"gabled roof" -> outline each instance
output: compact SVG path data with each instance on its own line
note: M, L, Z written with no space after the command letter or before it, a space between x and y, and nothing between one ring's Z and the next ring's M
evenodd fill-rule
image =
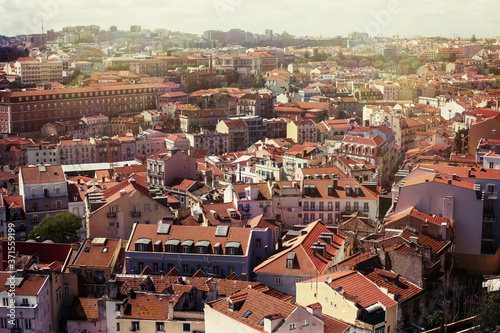
M365 276L381 288L387 289L390 294L393 295L399 294L401 296L401 300L404 302L422 293L423 289L406 280L398 274L388 270L380 269L375 268L374 271Z
M356 298L356 302L362 307L365 308L378 302L382 303L386 308L390 308L398 304L394 301L371 281L358 272L351 270L346 270L344 271L339 271L321 276L302 282L303 283L310 283L323 282L330 286L333 289L337 291L342 286L344 290L343 296L346 297ZM329 277L333 280L329 283L326 281Z
M323 255L315 254L315 250L312 247L318 242L324 243L324 240L319 237L326 233L329 234L333 233L327 228L326 224L318 220L318 221L311 223L299 232L302 234L283 243L284 250L270 257L255 268L254 273L264 273L293 274L295 275L300 274L308 275L312 272L318 272L318 274L323 274L341 247L345 240L345 236L340 234L334 235L331 244L326 244L326 250ZM294 252L299 265L295 268L287 268L287 257L290 252Z
M23 280L21 284L15 287L15 292L16 296L38 296L45 282L47 282L50 276L45 276L30 274L28 274ZM5 284L12 275L12 273L8 272L0 272L0 292L7 292L10 288L9 284Z
M27 167L21 167L20 175L22 176L23 182L25 185L36 184L47 184L62 183L66 182L66 178L64 174L62 166L49 166Z
M142 293L136 292L134 298L128 298L126 305L126 311L122 315L115 317L118 319L129 319L152 320L159 320L163 321L167 320L169 309L169 301L173 301L174 306L176 304L179 298L178 296L170 296L159 294Z
M440 226L445 222L449 227L449 220L435 215L429 215L425 213L421 212L412 206L398 213L392 213L386 217L384 222L385 224L396 221L407 216L412 216L417 218L421 220L436 224Z
M121 240L117 239L102 239L106 241L103 243L97 243L89 238L81 247L79 253L70 264L70 266L80 266L95 267L112 268L112 261L117 248L121 246ZM93 239L97 241L97 238Z
M263 326L259 324L263 318L271 315L285 319L289 317L298 306L299 305L290 304L268 295L259 292L250 288L247 288L226 298L209 303L206 304L212 308L212 309L230 318L248 326L258 331L263 331ZM228 303L230 301L241 304L239 306L235 307L233 311L229 310ZM250 310L250 314L244 317L244 314L248 313Z
M405 187L423 183L428 182L435 182L439 183L446 184L472 190L474 189L474 183L464 180L460 179L454 180L451 178L443 176L436 174L432 174L434 175L430 175L418 178L410 179L406 182Z

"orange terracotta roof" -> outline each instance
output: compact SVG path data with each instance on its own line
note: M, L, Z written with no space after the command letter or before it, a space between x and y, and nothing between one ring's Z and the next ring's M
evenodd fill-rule
M333 236L334 238L331 244L326 244L326 250L323 255L315 254L315 250L312 248L318 242L324 242L320 236L324 233L331 234L331 231L327 228L326 224L318 220L318 221L309 224L306 228L302 229L303 234L287 241L283 243L284 250L270 257L255 268L254 272L258 274L263 273L292 274L302 274L306 275L312 272L317 272L323 274L337 253L345 239L345 236L338 234ZM290 252L294 252L299 265L295 268L287 268L287 256Z
M323 275L313 279L302 282L303 283L310 283L323 282L329 285L332 289L336 290L340 287L344 288L346 294L356 297L357 304L364 308L365 308L378 302L382 303L386 308L390 308L398 304L393 300L372 282L357 271L345 270ZM329 283L325 281L328 277L332 277L332 282Z
M418 295L424 290L401 277L397 274L391 271L380 269L375 268L374 271L365 276L372 281L380 287L387 289L389 293L393 295L400 294L401 296L401 300L404 302Z

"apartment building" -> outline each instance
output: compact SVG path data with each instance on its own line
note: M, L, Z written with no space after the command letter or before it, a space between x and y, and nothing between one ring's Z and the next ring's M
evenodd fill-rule
M48 61L47 58L38 58L38 60L32 60L34 61L26 60L16 61L14 64L14 73L21 76L21 84L25 85L42 83L57 82L63 82L63 63L58 61Z

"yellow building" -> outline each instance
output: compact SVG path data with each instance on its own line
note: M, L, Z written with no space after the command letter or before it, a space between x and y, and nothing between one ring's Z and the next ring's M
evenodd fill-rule
M371 281L358 272L350 270L346 270L324 275L305 281L296 284L296 299L297 303L303 306L317 302L322 305L323 313L359 327L367 328L373 332L380 333L391 333L396 331L397 319L397 308L398 304Z
M39 58L39 60L29 61L17 61L14 65L15 73L21 76L21 84L34 84L38 83L59 82L63 82L63 66L62 62L51 61L47 61L47 58Z

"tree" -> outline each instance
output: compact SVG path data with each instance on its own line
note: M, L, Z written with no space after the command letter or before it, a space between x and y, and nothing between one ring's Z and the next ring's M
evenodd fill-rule
M437 309L431 314L426 318L427 322L427 329L430 329L440 327L440 332L444 331L444 314L442 310L441 309Z
M477 326L476 330L479 332L498 332L500 324L500 293L497 292L489 295L484 299L483 304L479 307L478 312L477 319L475 323Z
M78 86L78 78L81 73L82 72L78 69L76 69L73 74L72 79L69 84L71 86Z
M82 218L70 212L63 212L52 216L45 217L38 226L37 226L30 232L29 237L30 239L34 239L38 237L43 241L47 240L51 240L57 243L73 243L78 241L77 231L82 227Z
M455 135L455 143L458 152L466 151L468 148L468 137L469 129L465 128L462 128L457 131Z
M438 53L434 58L434 61L437 62L442 62L446 60L444 55L442 53Z
M471 38L471 42L474 43L477 41L476 35L474 33Z
M261 76L253 76L252 79L251 87L254 88L261 88L265 87L265 83L266 83L265 79Z
M371 66L371 62L367 59L363 58L364 59L361 59L359 63L359 67L367 67Z

